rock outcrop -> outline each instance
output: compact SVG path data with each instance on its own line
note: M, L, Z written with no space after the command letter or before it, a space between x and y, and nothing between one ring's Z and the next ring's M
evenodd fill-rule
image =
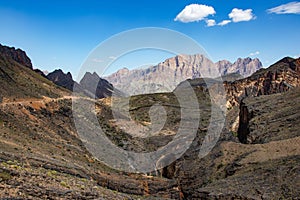
M26 55L26 52L20 49L15 49L14 47L10 47L4 46L0 44L0 53L2 56L10 58L24 66L29 68L31 69L33 68L32 65L30 58Z

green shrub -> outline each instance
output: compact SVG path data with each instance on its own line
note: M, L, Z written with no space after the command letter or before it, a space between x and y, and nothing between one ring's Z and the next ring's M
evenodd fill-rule
M3 172L0 171L0 182L10 180L12 177L9 173L5 172L1 171Z
M64 181L61 181L60 184L62 186L67 188L71 187Z
M235 137L238 137L238 133L234 131L232 131L232 135Z

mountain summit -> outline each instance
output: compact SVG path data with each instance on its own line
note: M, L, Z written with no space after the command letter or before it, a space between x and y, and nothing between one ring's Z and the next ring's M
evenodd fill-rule
M25 51L24 51L20 49L15 49L14 47L10 47L4 46L0 44L0 52L1 56L3 56L7 58L9 58L17 62L22 65L27 67L31 69L33 68L32 65L30 58L26 55Z
M112 95L112 91L114 90L113 85L108 82L107 80L100 78L98 74L95 71L93 74L89 72L86 72L83 78L81 79L80 84L86 91L90 92L93 97L95 95L96 98L104 98Z
M72 91L74 86L74 84L78 84L73 80L71 73L69 71L66 75L61 69L57 69L59 70L55 70L47 75L47 78L56 84Z

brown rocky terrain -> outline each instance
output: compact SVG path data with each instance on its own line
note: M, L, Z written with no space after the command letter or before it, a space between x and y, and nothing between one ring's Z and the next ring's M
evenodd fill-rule
M67 97L60 99L35 100L2 104L0 113L1 129L0 133L1 143L1 150L0 159L2 163L0 173L3 192L0 192L0 197L49 198L99 198L104 196L108 199L115 196L115 199L124 199L139 198L131 195L171 196L173 190L174 195L179 192L171 188L176 187L174 181L142 176L142 175L127 174L111 169L95 160L90 153L86 150L76 134L76 130L72 120L71 99ZM129 194L124 195L108 190L109 189Z
M197 79L189 80L196 94L201 113L194 109L191 116L202 115L196 135L190 147L181 157L169 165L147 175L139 173L127 173L113 169L96 159L86 149L78 134L73 120L72 101L81 99L94 102L95 107L91 112L96 112L101 127L109 139L122 149L138 152L151 152L163 146L176 137L181 118L181 107L174 93L163 93L134 96L130 97L130 117L147 129L151 123L150 111L152 106L158 103L166 110L167 119L162 130L146 138L135 137L121 129L114 119L111 108L111 103L114 97L97 100L82 96L72 96L71 92L54 84L37 73L8 56L0 54L0 75L2 100L0 107L0 198L5 199L299 199L300 169L299 126L300 122L298 101L300 101L299 79L300 59L286 58L276 63L269 68L260 70L250 77L235 81L229 77L224 84L227 93L227 109L225 125L217 143L210 153L203 158L199 157L200 148L207 131L207 127L210 122L210 113L214 104L210 99L207 87L217 88L218 84L223 84L220 80L206 79ZM189 98L183 86L180 92L185 98ZM122 125L126 126L129 120L125 118ZM85 112L89 112L89 108L83 108Z
M3 84L1 85L3 100L0 104L0 188L0 198L43 199L47 198L56 199L95 199L99 198L112 199L138 199L142 197L146 199L167 198L181 196L174 181L152 177L148 177L141 174L130 174L116 171L95 160L86 149L77 135L72 116L72 98L89 98L69 96L73 93L52 83L34 71L16 62L9 57L3 56L1 66L2 75L1 80ZM6 80L11 80L14 85L7 84ZM96 105L103 107L100 103Z

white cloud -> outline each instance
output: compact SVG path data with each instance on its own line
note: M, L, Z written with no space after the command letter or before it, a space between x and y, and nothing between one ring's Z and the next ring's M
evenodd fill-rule
M254 52L253 52L248 55L252 56L255 56L260 54L260 52L258 51Z
M206 20L207 26L210 27L218 25L219 26L224 26L230 23L232 21L230 20L224 20L217 24L215 20L211 19L207 19L209 20Z
M291 3L284 4L277 7L272 8L267 10L269 13L284 14L300 14L300 2L289 2Z
M217 24L220 26L224 26L232 22L230 21L232 20L224 20L221 22Z
M210 27L211 27L216 25L216 21L212 19L208 19L207 21L206 19L207 26Z
M252 9L248 9L244 10L236 8L235 7L229 15L228 15L231 20L232 18L232 21L236 23L237 22L245 21L249 21L255 19L255 17L253 13L252 14Z
M212 15L216 13L213 7L205 5L199 4L191 4L189 5L188 5L178 14L174 20L176 21L185 22L183 23L194 22L204 20L207 16Z
M300 58L300 54L296 55L295 54L294 59L296 59Z

